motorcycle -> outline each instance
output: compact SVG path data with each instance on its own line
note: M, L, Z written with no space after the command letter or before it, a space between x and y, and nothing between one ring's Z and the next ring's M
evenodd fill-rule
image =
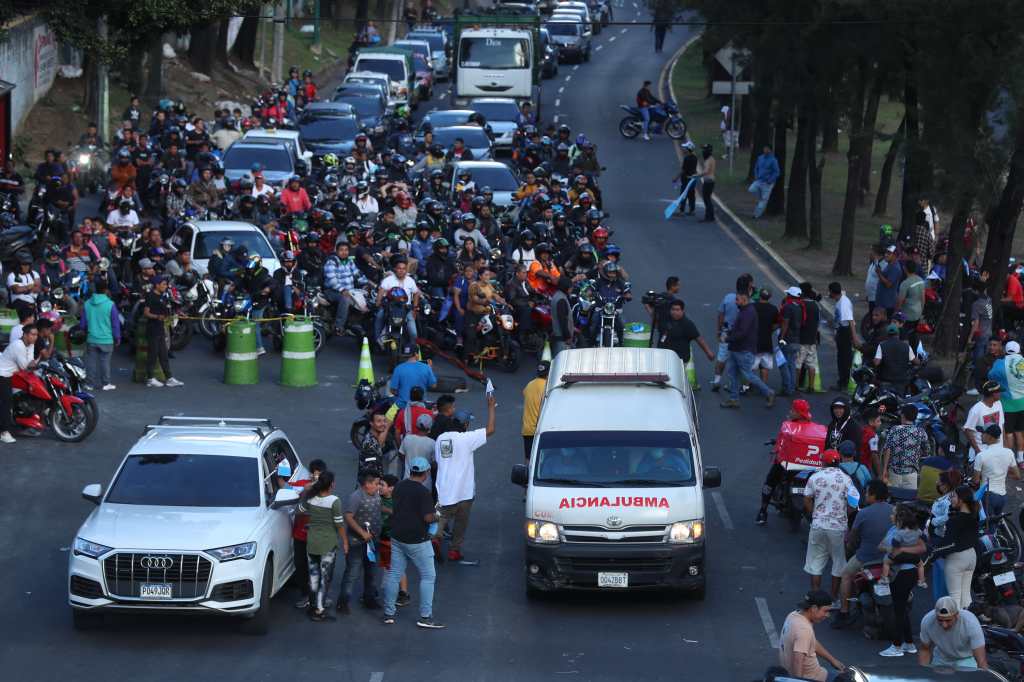
M663 132L676 141L682 139L686 136L687 124L682 118L676 104L670 100L649 109L650 123L648 129L650 133L655 134ZM643 119L639 108L631 105L619 105L620 109L626 111L628 115L621 120L619 126L619 131L622 136L628 139L634 139L643 132Z
M489 311L480 320L479 341L481 349L473 358L482 366L485 361L497 359L502 370L511 373L517 372L520 362L520 347L514 336L516 325L514 316L509 306L492 303Z
M106 149L95 145L78 145L71 150L71 158L75 161L77 168L77 177L76 184L90 194L96 194L106 182L110 168L110 158Z
M43 365L35 371L23 370L14 373L12 377L12 408L15 424L35 432L41 432L48 424L58 439L63 442L80 442L90 434L96 423L90 424L83 399L71 393L68 385L56 370Z
M596 313L599 317L596 336L593 340L595 346L605 348L612 348L622 345L623 325L621 317L622 308L626 302L630 291L630 285L627 283L622 291L613 299L603 297L599 295L595 304Z
M860 571L853 578L853 587L851 593L856 597L851 599L850 620L851 624L861 618L862 632L867 639L884 639L887 635L887 624L893 620L893 605L890 585L881 581L883 566L882 561L866 562ZM912 603L913 591L908 598L908 603Z
M1004 627L992 625L982 625L985 641L986 655L989 663L990 669L1002 675L1011 682L1024 682L1024 636L1010 627Z
M386 412L392 407L396 397L388 395L384 389L388 382L387 378L383 378L372 384L365 379L361 379L355 390L354 397L357 408L363 413L361 417L354 421L350 428L350 440L355 448L359 450L367 433L369 432L372 415L382 411Z
M91 433L98 423L99 411L95 397L87 388L87 371L81 359L70 357L57 353L51 357L50 366L59 371L67 384L72 394L82 400L88 423L88 429Z
M799 531L804 514L804 494L807 478L823 466L821 456L824 451L827 434L827 426L811 422L784 421L777 437L764 443L772 448L773 459L781 465L785 472L784 476L771 490L769 500L770 505L778 509L782 515L789 518L791 531Z
M388 372L392 371L398 363L400 350L403 345L414 343L415 339L410 337L406 324L406 317L410 309L410 302L386 298L384 304L384 325L378 340L378 345L388 356Z
M1019 614L1021 591L1012 558L1011 549L1000 545L1000 539L993 535L985 533L980 536L976 549L978 557L971 588L973 601L986 607L992 620L1003 625L1012 626Z
M37 235L31 227L23 225L14 225L0 232L0 263L4 263L5 271L15 271L14 265L19 252L24 251L35 254Z

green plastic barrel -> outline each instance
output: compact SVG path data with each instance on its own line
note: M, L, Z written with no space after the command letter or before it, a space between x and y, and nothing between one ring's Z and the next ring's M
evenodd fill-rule
M8 338L12 330L19 322L17 310L5 308L0 308L0 337Z
M314 327L312 321L308 318L298 318L284 322L283 327L283 342L281 376L280 382L283 386L296 387L308 387L317 385L315 342L314 337Z
M650 327L647 323L636 322L624 324L623 343L623 347L642 348L647 348L650 344Z
M133 382L140 383L145 383L148 379L147 370L148 346L147 325L144 318L140 318L135 327L135 359L132 378ZM166 377L159 362L156 362L154 369L154 378L162 382L166 381Z
M258 383L259 379L256 331L255 323L247 321L233 322L227 326L227 342L225 360L224 382L229 385L248 385Z

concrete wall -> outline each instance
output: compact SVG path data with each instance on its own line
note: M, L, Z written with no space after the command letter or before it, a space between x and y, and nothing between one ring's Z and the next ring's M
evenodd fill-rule
M55 36L42 19L35 15L14 20L8 27L7 39L0 43L0 79L17 85L11 94L12 112L12 132L16 134L34 104L48 92L56 77L60 59L60 48Z

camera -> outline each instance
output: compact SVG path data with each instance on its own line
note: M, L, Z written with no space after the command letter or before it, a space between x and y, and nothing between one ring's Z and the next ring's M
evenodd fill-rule
M649 290L644 293L641 299L642 304L649 306L653 308L657 308L666 303L667 303L670 297L663 293L658 293L653 290Z

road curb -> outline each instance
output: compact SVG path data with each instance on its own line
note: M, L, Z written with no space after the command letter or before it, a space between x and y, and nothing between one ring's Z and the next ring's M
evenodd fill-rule
M790 282L787 286L808 280L793 267L757 233L751 228L728 206L716 195L712 199L725 217L719 217L718 222L729 230L734 239L744 242L760 259L770 266L771 270L781 282ZM678 101L672 83L672 75L680 58L703 34L699 32L681 46L666 63L662 70L659 82L659 89L664 97L666 89L673 101ZM830 315L834 315L834 306L831 301L824 297L819 303ZM679 145L672 145L681 164L682 154Z

